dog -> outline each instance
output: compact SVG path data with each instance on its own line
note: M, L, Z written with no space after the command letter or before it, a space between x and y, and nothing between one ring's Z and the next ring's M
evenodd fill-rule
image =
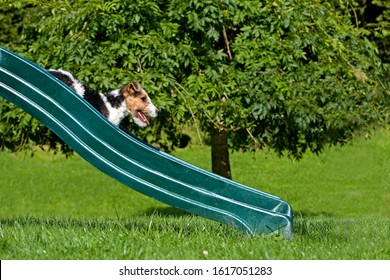
M147 115L153 118L157 117L158 110L152 102L146 91L142 88L140 84L135 82L131 82L119 89L114 90L106 94L99 93L93 89L82 84L75 76L68 72L61 69L50 69L47 71L63 82L71 88L88 102L102 114L111 122L116 125L119 125L123 119L129 115L131 115L134 121L138 126L143 127L150 125Z

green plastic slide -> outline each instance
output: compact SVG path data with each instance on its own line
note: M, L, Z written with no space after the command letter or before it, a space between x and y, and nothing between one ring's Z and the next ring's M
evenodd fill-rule
M41 67L23 58L4 48L0 48L0 95L26 111L45 125L60 137L80 155L91 164L103 172L131 188L155 199L183 210L232 226L249 234L258 234L279 233L287 238L292 237L292 211L289 204L277 197L242 185L199 168L167 154L134 137L131 133L112 124L89 104L72 90Z

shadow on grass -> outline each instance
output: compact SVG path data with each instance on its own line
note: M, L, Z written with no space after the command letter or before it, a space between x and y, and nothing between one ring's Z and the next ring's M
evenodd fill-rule
M194 216L194 214L190 213L180 209L173 207L153 207L155 208L150 208L144 212L145 215L150 216L170 217L177 217Z
M191 217L195 215L177 208L166 206L161 207L154 207L142 212L138 215L131 218L120 218L120 217L112 219L103 218L87 219L80 219L69 217L46 217L24 216L5 218L0 218L0 225L13 226L52 226L63 228L74 227L84 227L99 228L106 225L111 225L116 223L127 224L136 223L141 220L149 221L153 217L165 218L178 217Z
M72 228L103 228L108 227L114 223L115 223L115 220L105 220L101 219L88 220L84 220L72 218L47 217L45 218L28 216L24 217L20 216L22 217L2 218L0 220L0 226L8 226L16 228L19 227L51 227L67 229Z
M301 211L295 211L293 214L293 218L307 218L324 217L333 217L333 218L337 217L335 214L327 212L319 212Z
M338 216L331 213L322 212L318 213L306 212L298 212L294 214L294 237L302 238L322 243L325 242L348 242L350 239L350 235L349 233L353 231L353 225L355 224L352 219L338 217Z
M184 211L171 207L161 207L157 208L153 208L140 215L129 218L106 219L108 218L83 219L58 217L42 217L24 216L8 218L0 218L0 230L4 227L12 228L15 230L23 230L27 229L32 230L36 228L40 229L44 229L70 230L74 229L83 231L87 230L98 231L118 231L125 235L131 232L147 233L151 232L156 234L168 231L172 233L177 232L182 234L185 233L190 234L194 232L199 232L199 227L206 231L206 227L213 228L218 227L210 223L206 223L192 222L193 215Z

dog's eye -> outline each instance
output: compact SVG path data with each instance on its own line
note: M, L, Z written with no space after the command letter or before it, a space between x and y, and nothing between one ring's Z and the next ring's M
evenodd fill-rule
M144 102L147 102L147 97L143 97L140 99Z

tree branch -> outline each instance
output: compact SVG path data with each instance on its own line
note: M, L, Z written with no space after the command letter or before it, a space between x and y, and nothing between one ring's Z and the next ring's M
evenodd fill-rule
M228 57L230 61L234 59L233 58L230 50L230 46L227 35L225 26L223 26L223 30L222 31L224 39L225 44Z

